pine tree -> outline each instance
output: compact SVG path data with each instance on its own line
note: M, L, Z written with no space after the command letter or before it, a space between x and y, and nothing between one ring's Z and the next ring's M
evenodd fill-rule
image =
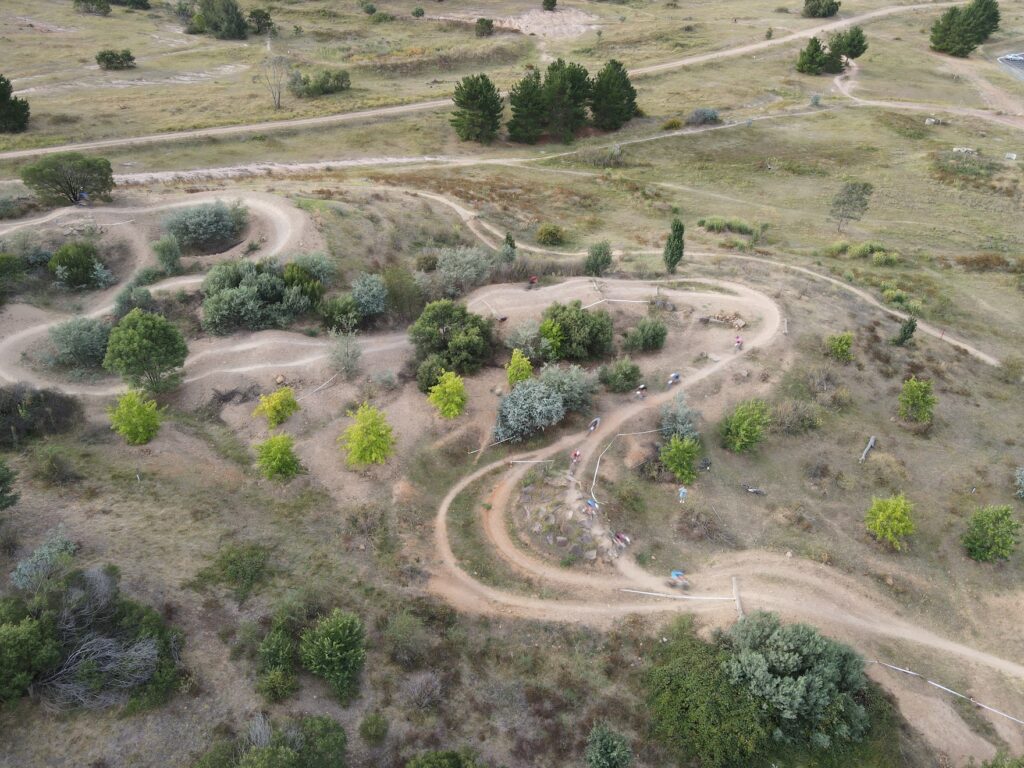
M817 37L812 37L808 42L807 46L799 54L796 66L797 71L804 74L819 75L825 70L826 62L828 55L824 47Z
M962 58L967 57L977 46L980 41L977 37L978 32L972 28L972 20L960 7L956 6L948 9L934 24L931 31L931 47L935 51Z
M503 101L494 84L486 74L465 76L456 87L453 100L457 109L453 112L450 122L461 140L489 143L495 138L499 129L503 110Z
M972 0L963 10L964 23L972 32L977 43L982 43L999 28L1001 18L997 0Z
M678 218L672 220L671 231L665 246L663 257L667 269L670 274L674 274L678 265L682 259L684 254L684 236L685 230L683 222Z
M512 116L507 125L510 140L521 143L534 144L543 132L546 115L545 97L540 72L535 70L525 76L510 88L509 97Z
M618 130L637 113L636 90L632 85L626 69L619 61L612 59L602 68L594 80L591 91L590 103L594 124L602 130Z
M848 59L856 59L863 55L869 47L862 28L858 26L854 26L831 37L829 41L829 49Z
M586 106L590 96L591 84L587 70L581 65L559 59L549 65L544 81L544 95L547 114L547 122L551 134L565 143L571 142L576 131L583 126L586 120Z
M13 88L9 79L0 74L0 133L16 133L26 131L29 122L30 110L28 102L22 99L12 96Z

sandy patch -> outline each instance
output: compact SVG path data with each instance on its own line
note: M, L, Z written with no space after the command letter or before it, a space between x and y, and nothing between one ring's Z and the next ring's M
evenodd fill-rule
M493 19L495 26L500 29L512 30L546 39L569 39L581 36L600 27L600 18L575 9L561 9L551 12L535 9L518 15ZM477 18L486 17L488 13L486 9L471 11L458 14L432 16L433 19L466 22L474 22Z

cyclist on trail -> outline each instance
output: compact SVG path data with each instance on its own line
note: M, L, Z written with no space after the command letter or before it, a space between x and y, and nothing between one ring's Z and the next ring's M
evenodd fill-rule
M734 350L738 352L742 350L743 346L743 338L738 334L735 338L734 346Z
M635 395L637 399L644 399L646 395L647 388L647 384L641 384L636 391Z
M674 385L679 383L681 379L680 373L676 372L672 372L668 378L667 387L670 388Z

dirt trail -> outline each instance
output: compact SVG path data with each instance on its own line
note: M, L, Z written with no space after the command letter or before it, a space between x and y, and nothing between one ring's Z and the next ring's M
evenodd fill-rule
M373 118L383 118L448 107L452 101L447 98L394 106L306 118L300 118L154 134L144 136L98 140L46 147L0 152L0 161L29 158L61 152L93 150L121 146L135 146L159 142L226 136L250 132L314 127ZM885 16L920 10L942 9L954 3L927 3L923 4L891 6L866 13L817 25L796 33L729 49L691 56L630 70L632 76L651 75L717 60L745 55Z

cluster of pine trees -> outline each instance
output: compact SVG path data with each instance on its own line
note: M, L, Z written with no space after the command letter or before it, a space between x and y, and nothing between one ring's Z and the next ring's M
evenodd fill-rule
M9 79L0 74L0 133L13 133L25 131L29 122L30 109L27 101L13 96L13 88Z
M816 36L810 39L805 49L800 52L796 66L797 71L805 74L818 75L823 73L838 74L844 70L849 61L860 57L867 51L868 44L862 28L857 25L830 37L827 48Z
M931 48L936 51L958 57L966 57L1000 27L1000 12L997 0L973 0L965 6L957 6L950 8L936 21L931 30Z
M611 60L593 78L583 65L558 59L550 64L543 76L538 70L533 70L511 87L509 94L511 117L506 127L511 141L533 144L545 133L567 144L589 120L601 130L617 130L637 114L636 93L625 68L619 61ZM450 121L461 139L489 143L497 136L503 114L503 100L493 83L485 74L467 76L456 86L454 101L456 108Z

